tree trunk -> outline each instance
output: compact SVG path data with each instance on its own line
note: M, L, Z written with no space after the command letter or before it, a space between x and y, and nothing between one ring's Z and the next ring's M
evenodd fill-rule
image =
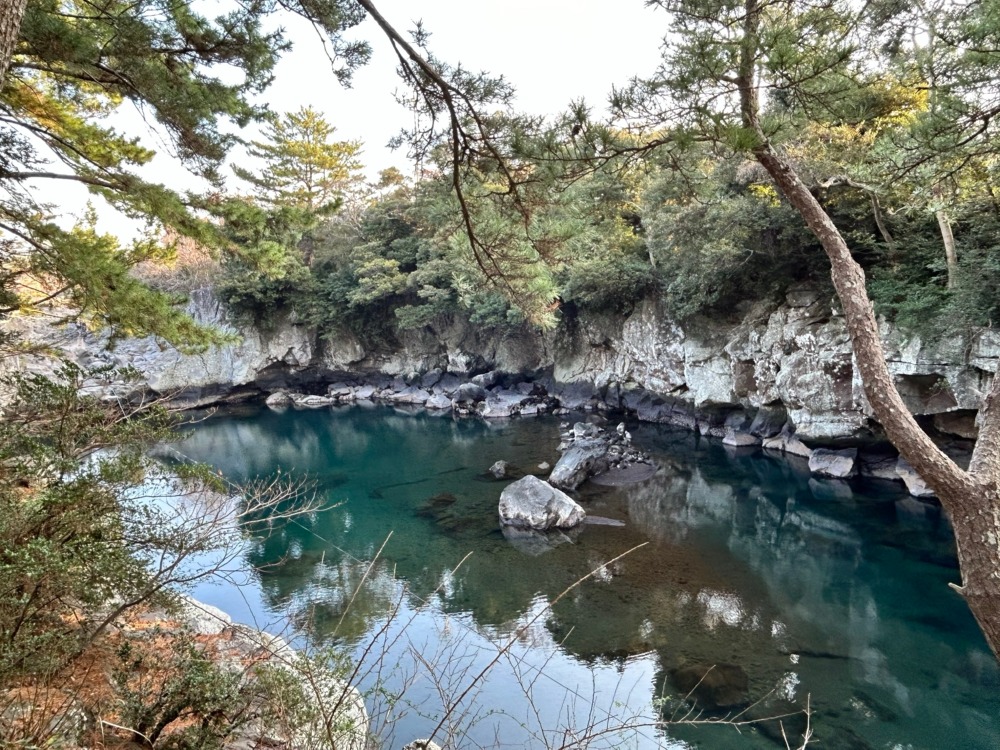
M753 152L788 200L797 210L820 241L831 262L831 275L842 306L866 397L892 443L936 493L953 524L963 584L959 589L980 626L993 653L1000 659L1000 490L995 463L982 457L972 465L976 476L962 470L936 446L916 422L903 402L887 367L873 307L867 295L863 270L852 257L845 241L827 214L790 166L766 142ZM997 444L997 419L983 419L979 439L984 446ZM995 400L1000 380L996 375L989 401Z
M947 268L947 289L954 289L956 282L958 261L954 236L950 222L945 212L940 209L934 212L939 226L945 251Z
M27 0L2 0L7 7L0 11L0 88L2 88L5 81L14 49L19 35L20 29L27 3Z
M891 442L936 493L953 524L963 585L956 588L964 597L995 656L1000 660L1000 375L996 375L981 414L979 439L970 466L972 474L961 469L935 445L914 419L900 397L886 363L874 309L867 293L864 273L835 224L792 167L771 145L760 123L756 74L760 7L757 0L746 0L740 65L737 80L743 125L757 140L752 153L819 240L830 261L832 280L841 303L866 397Z
M994 653L1000 659L1000 560L1000 488L995 482L990 486L982 486L980 494L965 498L960 508L953 508L954 502L942 503L948 509L955 535L963 583L961 587L953 586L965 599Z

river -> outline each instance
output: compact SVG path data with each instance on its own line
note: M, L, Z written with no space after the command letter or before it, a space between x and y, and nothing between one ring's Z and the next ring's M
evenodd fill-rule
M582 486L579 499L589 513L625 522L624 526L588 525L543 547L505 538L498 526L497 502L504 483L487 477L487 467L500 458L528 472L557 459L559 419L548 417L486 422L383 407L353 407L307 411L238 407L193 424L175 450L238 481L276 472L311 478L331 508L311 519L278 527L270 538L248 544L239 583L199 587L194 594L247 623L273 630L293 630L298 644L350 656L353 679L366 694L374 726L390 749L437 730L435 740L457 747L783 748L782 726L793 744L805 727L804 706L810 706L811 748L994 749L1000 747L1000 672L964 603L946 584L959 579L949 527L936 506L915 500L891 483L815 479L794 459L728 449L717 440L652 425L628 424L637 445L651 454L660 468L651 480L627 487ZM734 727L712 723L718 718L757 719L792 713L787 718ZM691 695L692 675L706 675Z

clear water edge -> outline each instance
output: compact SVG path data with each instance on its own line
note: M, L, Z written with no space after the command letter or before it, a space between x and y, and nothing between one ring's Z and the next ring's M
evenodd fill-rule
M484 479L485 468L500 458L527 470L557 457L558 421L545 418L486 423L387 408L350 408L310 411L234 410L194 426L178 451L214 465L235 481L281 471L312 476L335 508L308 525L297 525L248 550L245 586L199 589L195 595L230 612L236 619L274 629L308 619L314 643L337 642L361 662L360 687L405 693L389 713L372 691L371 708L387 733L386 746L397 747L437 726L445 707L493 660L488 676L468 694L439 734L457 746L530 747L574 741L573 732L601 733L622 722L642 726L603 735L597 747L775 747L774 724L737 732L728 727L656 727L655 698L678 693L669 675L687 664L737 664L746 672L758 715L772 715L811 701L816 746L826 748L999 748L1000 674L968 611L946 584L957 577L949 529L936 508L913 500L891 484L815 480L792 462L727 449L716 441L651 425L629 425L638 444L652 452L662 468L649 482L625 488L583 487L580 496L589 513L625 520L626 527L587 526L577 538L535 558L513 547L498 530L495 505L504 484ZM596 569L593 579L569 592L550 612L546 605L576 579ZM351 597L390 530L391 536L360 594ZM642 542L647 545L609 567L602 564ZM398 616L388 624L383 613L395 605ZM501 659L496 654L523 627Z

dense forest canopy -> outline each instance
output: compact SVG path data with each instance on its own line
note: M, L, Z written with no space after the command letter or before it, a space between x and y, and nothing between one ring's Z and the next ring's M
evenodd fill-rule
M624 313L651 295L676 317L734 314L747 300L776 301L794 283L807 281L838 294L872 408L893 442L937 492L955 525L965 597L995 651L1000 647L1000 416L997 387L984 397L979 441L968 472L940 453L907 413L885 368L873 308L924 336L997 322L1000 311L1000 138L1000 2L669 0L646 2L665 32L661 66L611 91L607 116L581 102L547 117L519 113L508 81L435 58L431 38L421 27L405 35L368 0L249 1L209 19L200 4L162 0L30 0L6 4L0 29L0 315L29 310L50 298L65 302L92 321L128 334L152 333L193 349L219 341L219 333L196 326L178 307L177 286L149 286L135 269L167 260L191 242L224 268L219 291L233 308L265 325L277 309L291 308L330 335L345 327L375 342L389 342L399 331L459 313L486 327L553 326L585 309ZM284 12L302 15L324 36L343 80L369 57L369 43L349 34L367 14L397 57L405 97L420 114L397 141L422 168L415 180L390 172L370 186L358 179L357 143L335 140L334 126L312 111L273 113L252 98L267 87L287 41L273 22ZM66 230L30 186L41 180L80 182L128 215L150 220L157 234L125 244L85 223ZM211 186L204 193L186 192L139 177L136 169L153 158L144 140L117 131L107 118L124 101L134 102L165 131L176 157ZM225 156L249 123L264 123L263 137L250 143L260 167L241 167L241 192L224 190ZM17 508L24 487L60 487L66 472L13 473L3 468L4 501ZM10 443L25 453L39 444Z
M265 89L288 42L271 19L284 10L271 3L252 3L212 20L196 5L150 2L140 6L82 3L75 13L53 4L29 2L4 87L4 202L6 308L55 292L124 332L151 332L200 346L213 340L174 312L170 299L149 293L127 270L139 263L170 257L172 245L154 240L121 244L85 225L64 230L29 186L45 180L78 180L122 210L224 254L235 273L231 300L252 315L255 298L277 300L284 284L311 319L363 327L377 317L380 331L417 325L440 312L468 309L493 321L548 323L583 306L627 311L643 295L657 293L674 315L726 312L744 300L774 298L795 280L827 281L825 262L797 217L746 151L749 140L738 122L734 65L742 3L646 3L666 32L662 66L611 92L609 115L597 116L584 102L546 118L520 115L509 82L434 59L428 35L419 25L412 38L397 31L369 2L330 2L290 7L322 31L344 81L369 57L368 42L348 39L366 12L375 16L398 58L412 107L423 113L398 141L423 168L416 184L361 191L353 143L320 155L286 140L308 112L271 113L253 97ZM765 128L844 231L867 271L878 311L925 335L964 325L989 325L996 316L996 251L995 32L992 3L830 5L786 2L762 4L768 27L760 42ZM215 186L200 195L149 182L135 171L154 155L143 142L108 125L107 115L125 99L137 104L169 134L174 155ZM235 167L243 181L223 183L225 154L241 137L227 124L264 123L263 139L247 144L259 167ZM280 162L280 150L327 171L340 161L340 189L305 202L296 198L317 189ZM363 227L367 211L396 214L397 230L413 235L410 253L376 248ZM336 128L313 111L313 127ZM709 29L697 25L710 16L719 20ZM300 261L312 269L301 285Z

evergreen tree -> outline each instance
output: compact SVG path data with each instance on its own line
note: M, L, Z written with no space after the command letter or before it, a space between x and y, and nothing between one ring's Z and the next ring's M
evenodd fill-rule
M7 70L0 95L0 314L32 306L41 298L59 297L100 323L110 323L125 333L152 333L198 346L218 339L185 321L169 299L130 279L129 270L135 264L170 252L147 239L125 246L86 227L69 231L54 219L52 208L39 199L38 187L56 180L80 183L130 217L147 220L153 228L168 228L213 249L232 247L229 239L209 217L218 203L219 166L236 139L222 127L227 121L240 128L269 114L250 100L271 82L273 67L288 45L281 30L271 30L273 13L290 11L304 16L326 37L341 65L337 72L344 79L369 56L367 44L344 41L342 32L360 22L364 12L349 0L314 0L277 4L264 0L236 4L214 19L201 14L196 4L163 0L93 2L89 0L29 0L18 25L18 40L8 49L6 38L18 19L19 4L5 4L0 49ZM204 195L183 192L143 179L137 171L155 155L140 140L116 130L109 115L128 101L154 119L165 133L177 158L209 185Z
M357 158L362 148L359 141L332 141L335 129L321 114L308 105L294 112L270 119L264 131L266 141L252 141L248 150L251 156L262 161L264 166L259 170L235 166L234 171L239 177L252 185L258 198L270 206L288 206L314 213L327 213L337 208L345 198L361 181L361 164Z

